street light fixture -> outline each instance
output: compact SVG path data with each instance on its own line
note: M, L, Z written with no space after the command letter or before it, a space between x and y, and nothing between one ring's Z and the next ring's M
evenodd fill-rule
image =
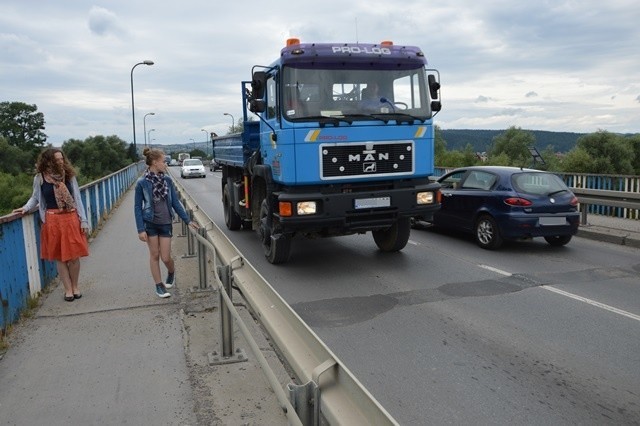
M232 120L232 123L231 132L233 132L235 128L235 121L233 115L229 113L226 112L222 115L230 116Z
M146 60L136 64L132 67L130 75L131 75L131 88L132 110L132 114L133 136L133 141L134 149L137 155L136 135L135 116L134 96L133 81L133 72L135 68L139 65L147 65L149 66L154 64L154 62L150 60Z
M150 145L151 143L150 134L151 132L157 130L155 129L150 129L147 133L146 137L146 140L150 141L149 142Z
M208 151L208 146L209 134L206 129L201 129L201 131L205 132L205 141L204 139L205 145L205 152Z
M155 115L154 111L149 113L145 114L143 118L143 126L144 126L143 130L145 138L145 148L147 145L147 141L146 124L146 117L149 115Z

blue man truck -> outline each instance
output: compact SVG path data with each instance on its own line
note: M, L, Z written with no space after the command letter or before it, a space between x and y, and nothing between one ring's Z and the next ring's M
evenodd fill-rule
M437 70L427 68L427 61L421 49L411 46L400 46L388 41L377 44L347 43L302 43L297 39L288 39L277 60L268 66L253 66L251 81L240 82L244 108L241 133L212 138L214 156L222 171L222 199L226 227L231 230L243 228L256 230L266 257L273 264L286 262L290 258L291 240L297 235L313 238L371 232L380 251L391 252L402 250L408 242L413 217L429 221L440 205L440 185L429 180L434 170L434 136L433 117L441 108L439 74Z

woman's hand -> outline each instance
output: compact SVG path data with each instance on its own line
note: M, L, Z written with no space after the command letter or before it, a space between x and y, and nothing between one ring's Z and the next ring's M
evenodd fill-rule
M17 208L12 211L12 213L19 213L23 215L27 213L26 209L22 208Z
M147 242L147 235L146 231L145 231L138 233L139 240L144 241L142 242Z
M189 224L189 226L195 230L197 230L201 227L200 226L195 220L192 220Z

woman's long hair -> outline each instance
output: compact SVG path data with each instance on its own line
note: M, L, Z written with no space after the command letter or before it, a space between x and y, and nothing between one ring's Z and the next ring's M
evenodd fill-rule
M46 149L40 153L36 165L36 170L40 173L44 173L58 175L64 175L66 181L77 175L76 174L75 170L61 149L53 147ZM59 152L63 155L64 162L61 168L55 158L55 154Z

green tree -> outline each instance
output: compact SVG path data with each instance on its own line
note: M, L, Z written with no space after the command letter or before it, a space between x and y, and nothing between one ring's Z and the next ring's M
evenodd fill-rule
M535 136L531 132L523 130L518 127L512 126L504 132L493 138L492 146L489 152L489 161L494 165L493 158L505 154L509 160L509 165L521 167L530 166L532 162L532 157L528 147L535 145Z
M63 142L62 149L67 157L75 167L81 177L81 181L84 183L95 180L121 169L131 163L127 143L115 135L106 137L100 135L86 138L83 142L74 138Z
M447 145L446 141L443 136L441 128L437 125L435 126L434 147L434 159L436 165L443 165L444 157L447 151L446 147Z
M21 102L0 102L0 135L5 137L10 145L18 148L24 152L28 152L32 156L31 161L35 161L38 154L45 144L48 137L43 133L45 121L43 113L37 111L37 106L28 104Z
M0 171L0 216L6 215L11 213L13 209L23 206L29 198L31 196L33 183L33 176L25 173L20 174L16 176L6 173Z
M640 134L637 134L626 138L630 145L634 153L634 158L632 163L634 170L634 175L640 175Z
M576 147L569 152L562 160L560 164L559 171L569 173L590 173L595 167L594 161L586 150L583 148Z
M0 157L0 171L15 176L21 173L32 169L34 165L31 154L27 152L23 152L20 148L10 145L4 137L0 135L0 153L3 153Z
M586 152L590 158L590 169L584 171L585 173L600 174L625 174L630 175L634 173L634 151L631 144L621 136L600 129L598 132L583 136L579 138L575 149L580 149Z

